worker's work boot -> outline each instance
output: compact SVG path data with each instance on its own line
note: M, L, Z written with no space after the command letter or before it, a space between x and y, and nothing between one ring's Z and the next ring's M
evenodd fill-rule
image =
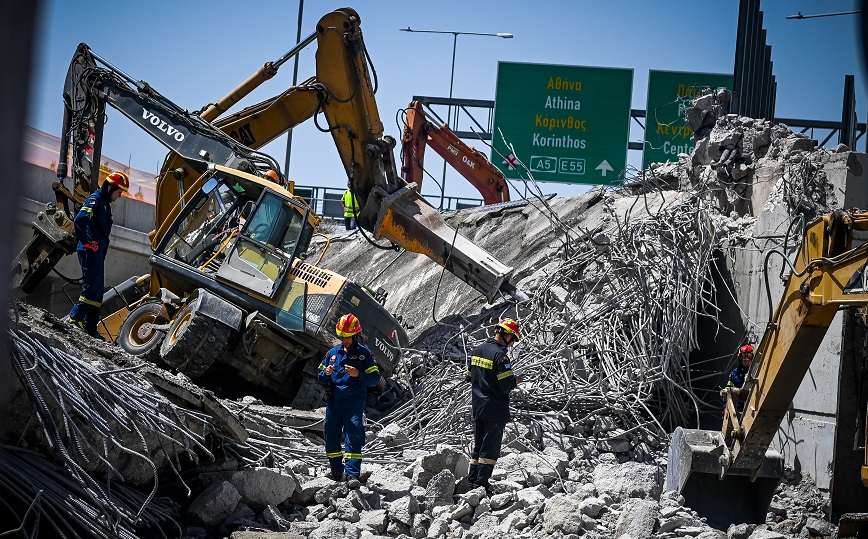
M358 490L361 486L361 482L359 478L355 477L349 477L347 481L347 486L349 490Z
M331 470L333 471L330 471L327 477L332 480L336 482L342 482L346 479L345 478L343 471L337 471Z
M469 468L468 481L470 488L475 488L478 475L479 464L471 464Z
M486 493L490 495L491 491L490 478L493 472L494 466L493 464L479 464L478 467L478 471L476 480L474 484L476 486L481 486L486 489Z

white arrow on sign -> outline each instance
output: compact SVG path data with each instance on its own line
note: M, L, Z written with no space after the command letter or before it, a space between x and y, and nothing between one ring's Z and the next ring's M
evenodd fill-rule
M606 177L608 171L612 171L614 170L608 162L607 160L604 160L597 166L595 170L600 170L603 177Z

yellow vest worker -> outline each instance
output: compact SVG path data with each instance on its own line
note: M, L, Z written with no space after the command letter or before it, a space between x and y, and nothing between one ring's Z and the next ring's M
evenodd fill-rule
M359 207L358 201L353 195L350 190L346 190L343 195L341 201L344 213L345 225L346 230L352 230L356 228L356 216L358 215Z

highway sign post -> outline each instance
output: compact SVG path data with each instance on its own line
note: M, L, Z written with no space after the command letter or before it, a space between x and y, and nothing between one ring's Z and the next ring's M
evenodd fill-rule
M733 74L717 74L650 70L649 75L645 138L643 157L643 168L647 168L652 163L671 161L677 161L679 153L689 154L693 150L692 132L687 125L684 116L685 109L691 106L692 99L699 97L703 88L733 88Z
M589 184L616 184L625 169L629 131L633 73L632 69L499 62L494 116L493 139L494 154L491 161L499 167L507 178L517 179L526 177L528 173L521 165L526 166L536 181Z

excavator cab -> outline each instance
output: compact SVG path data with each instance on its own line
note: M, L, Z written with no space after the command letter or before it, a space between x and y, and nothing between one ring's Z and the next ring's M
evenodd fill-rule
M204 287L222 295L225 286L238 290L236 294L251 294L274 310L278 322L287 330L304 330L304 281L295 282L290 273L294 263L308 248L319 218L313 215L304 202L267 180L234 170L213 165L208 173L196 182L201 185L187 203L177 209L170 225L158 232L152 264L161 282L170 282L181 291Z

